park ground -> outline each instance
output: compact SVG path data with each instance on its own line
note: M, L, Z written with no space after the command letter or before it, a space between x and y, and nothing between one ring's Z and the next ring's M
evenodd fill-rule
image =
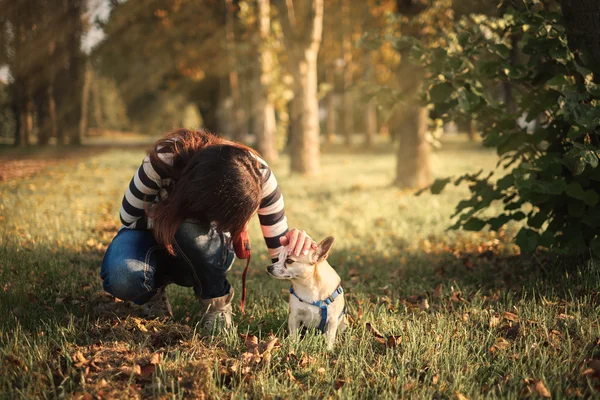
M12 149L0 149L0 341L0 399L37 398L104 399L121 398L503 398L542 397L565 398L598 396L600 385L600 271L591 260L558 261L544 253L522 257L514 243L515 227L484 233L447 231L454 205L468 194L465 187L453 187L438 196L393 188L394 154L383 145L381 151L344 151L338 148L324 149L321 175L315 179L290 176L286 157L273 167L283 192L290 226L304 229L316 240L332 235L337 239L329 259L341 275L349 307L350 329L338 339L334 352L325 352L323 337L310 332L297 344L289 340L286 333L288 284L266 276L267 259L257 220L250 226L255 252L248 281L249 293L245 315L240 314L237 296L234 307L237 332L213 338L203 337L196 328L199 305L189 288L174 287L167 289L176 315L171 321L144 320L134 306L118 301L102 291L99 271L102 255L118 227L118 212L122 194L144 154L143 147L82 149L49 154L19 153ZM432 164L435 177L495 168L496 155L478 145L450 138L433 155ZM229 279L240 294L242 262L236 261ZM36 159L40 165L24 171Z

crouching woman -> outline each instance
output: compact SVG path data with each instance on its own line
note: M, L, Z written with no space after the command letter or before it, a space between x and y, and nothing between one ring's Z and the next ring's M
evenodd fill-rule
M192 288L204 309L203 326L206 331L231 327L233 290L226 277L235 257L231 238L243 231L254 214L258 214L264 238L271 258L275 259L283 245L297 255L317 245L302 230L288 230L284 209L283 198L274 175L266 163L250 148L218 137L206 132L180 129L157 141L133 177L124 195L120 211L120 219L123 225L107 249L101 269L104 290L118 298L143 305L149 316L173 315L164 288L171 283Z

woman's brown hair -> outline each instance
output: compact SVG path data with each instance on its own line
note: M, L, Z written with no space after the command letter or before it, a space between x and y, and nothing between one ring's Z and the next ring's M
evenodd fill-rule
M152 206L148 211L148 215L154 219L153 233L158 243L164 246L170 254L174 254L173 243L175 233L182 222L187 219L197 219L210 222L215 222L219 231L230 232L234 236L241 232L260 205L262 189L262 178L259 168L258 154L247 146L218 137L208 132L180 129L170 133L164 138L156 142L149 154L152 165L162 177L172 179L174 183L168 192L168 196ZM159 155L173 154L172 166L163 161Z

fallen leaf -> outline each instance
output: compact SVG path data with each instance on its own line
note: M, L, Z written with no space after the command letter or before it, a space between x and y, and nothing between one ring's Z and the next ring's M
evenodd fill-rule
M371 332L377 341L381 343L385 343L385 337L369 322L367 322L366 325L367 329Z
M271 351L273 348L277 347L281 347L281 343L280 343L278 338L272 335L271 339L266 342L263 343L258 347L263 349L259 353L264 354Z
M464 395L459 392L455 392L454 394L455 394L456 399L461 400L468 400L468 398Z
M514 322L518 322L519 320L518 316L515 314L511 312L504 312L503 317L505 319Z
M495 316L491 316L489 322L489 327L492 328L493 328L499 325L501 319Z
M396 347L400 345L402 341L402 336L396 336L392 335L388 337L386 343L386 347L391 348L392 348Z
M151 358L151 359L150 363L156 365L160 364L162 358L161 353L154 353Z
M496 352L498 350L504 350L510 347L510 342L503 338L498 338L495 344L490 347L489 351L492 353Z
M155 373L156 367L156 365L154 364L147 364L141 367L140 368L139 375L143 377L147 377L151 376Z
M244 340L249 352L254 354L258 352L258 339L256 336L252 335L240 334L240 335Z
M303 352L300 360L299 365L301 367L305 367L312 363L314 361L313 357L312 357L307 354Z
M290 380L297 385L303 390L305 390L305 389L304 385L295 378L291 371L291 370L287 369L286 372Z
M72 358L75 363L74 365L79 368L85 365L89 362L84 356L81 352L82 351L77 351L72 357Z
M128 365L124 365L119 368L119 371L125 375L129 376L136 375L141 375L141 367L137 364L132 367Z
M551 398L551 395L549 391L541 380L538 380L535 384L534 388L535 392L539 394L540 396L548 398Z
M338 390L342 387L348 382L351 380L348 378L345 379L337 379L335 382L334 386L336 390Z
M321 367L319 369L318 367L317 373L322 374L320 375L325 375L326 371L325 368Z

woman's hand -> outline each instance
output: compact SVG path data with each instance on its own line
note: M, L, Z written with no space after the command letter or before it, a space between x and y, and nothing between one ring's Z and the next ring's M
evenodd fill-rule
M280 237L280 242L283 246L287 246L287 247L291 254L298 256L302 253L306 256L311 248L316 249L317 245L315 241L308 236L303 230L296 229L292 229L285 234L287 235Z

